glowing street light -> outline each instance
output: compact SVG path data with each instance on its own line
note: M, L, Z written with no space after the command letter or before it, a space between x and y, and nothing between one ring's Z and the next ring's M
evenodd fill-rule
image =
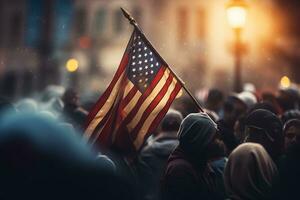
M246 23L247 13L247 5L241 0L234 0L230 2L227 7L227 16L229 25L234 29L243 29Z
M291 82L289 78L287 76L283 76L280 81L280 86L283 88L289 88L291 86Z
M77 71L79 66L78 60L74 59L75 58L71 58L67 61L66 66L67 71L72 73L73 72Z
M242 88L241 68L242 52L243 47L241 40L241 35L242 31L244 28L246 23L247 13L247 7L246 3L242 0L231 0L227 6L227 16L228 22L230 26L233 30L235 34L234 54L235 58L234 87L234 91L237 92L241 92Z

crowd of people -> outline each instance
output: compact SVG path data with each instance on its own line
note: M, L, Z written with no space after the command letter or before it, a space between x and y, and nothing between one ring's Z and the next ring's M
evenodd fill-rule
M0 199L60 199L64 198L103 199L179 200L208 199L253 200L286 199L300 199L297 189L300 177L300 94L297 88L280 89L276 94L268 93L259 93L253 90L226 95L218 89L210 89L205 98L199 99L205 111L201 112L190 98L182 97L176 100L154 133L149 137L136 157L131 163L126 163L118 156L105 155L90 146L83 137L84 123L93 102L80 103L78 94L74 89L49 88L38 97L12 102L4 98L0 98Z

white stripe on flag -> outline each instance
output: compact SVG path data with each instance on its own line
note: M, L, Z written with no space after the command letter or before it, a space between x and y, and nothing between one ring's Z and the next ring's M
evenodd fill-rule
M124 72L123 72L114 86L107 100L104 105L100 108L98 112L94 118L88 126L85 132L84 137L88 139L89 139L92 134L94 130L102 119L103 119L112 106L115 98L116 98L119 91L120 85L120 83L124 75Z
M166 93L159 103L151 113L145 121L142 127L137 135L137 137L134 142L135 147L138 149L143 143L145 135L147 134L149 129L152 122L156 117L162 109L167 103L169 99L171 94L175 88L177 81L174 77L173 80Z
M129 131L133 130L136 125L137 125L146 109L149 105L154 99L163 87L165 85L166 81L168 78L170 74L170 71L167 69L166 69L163 76L147 98L144 101L140 107L138 111L135 116L127 126L127 127L129 130Z

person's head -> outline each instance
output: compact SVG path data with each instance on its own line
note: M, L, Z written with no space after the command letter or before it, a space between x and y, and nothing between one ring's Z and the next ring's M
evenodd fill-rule
M276 160L281 154L283 149L284 141L282 126L280 119L273 113L267 110L261 109L257 109L250 113L247 117L245 121L245 133L246 137L245 142L252 142L261 144L265 148L272 158Z
M218 156L224 152L224 146L221 140L219 139L217 131L217 125L211 120L207 114L201 113L194 113L190 114L183 120L178 133L179 145L187 155L195 161L199 163L206 163L209 159L213 159L216 156Z
M278 100L274 94L269 92L263 92L261 96L262 98L262 102L270 104L275 110L276 111L275 114L282 114L282 110L279 104Z
M257 98L252 92L244 91L240 93L235 95L234 96L246 105L247 109L248 109L254 105L256 102L257 104Z
M6 116L0 123L0 186L2 190L0 194L1 199L6 196L11 197L8 199L15 199L21 196L25 199L45 199L44 195L63 196L75 197L75 194L82 195L87 187L92 187L95 182L93 177L102 178L97 175L104 173L110 174L114 172L107 167L108 165L96 161L96 156L80 138L70 132L70 130L60 126L58 122L38 114L22 114ZM12 193L12 191L18 191L18 193ZM85 182L84 184L79 182Z
M299 97L299 93L298 89L294 88L289 88L285 89L282 89L280 90L277 98L279 103L279 104L283 110L284 111L295 109L298 109L299 105L298 106Z
M210 89L206 100L205 103L206 108L213 111L218 112L221 108L224 100L224 96L222 92L220 90L216 89Z
M285 139L285 149L288 149L291 145L296 143L299 144L300 144L300 120L298 119L293 119L288 121L287 121L284 126L283 131Z
M276 166L264 148L260 144L250 143L244 143L239 146L230 154L224 173L224 180L226 192L230 199L246 199L250 200L265 199L269 199L271 195L273 186L277 179L278 173Z
M181 113L180 112L176 110L170 109L167 113L163 120L162 119L161 126L161 130L164 132L177 132L180 126L181 122L183 118Z
M264 109L269 111L275 114L276 115L278 115L279 114L277 109L269 102L260 102L258 103L257 103L250 107L250 108L247 113L250 113L254 111L255 110L260 109Z
M79 98L78 94L74 89L70 88L66 90L62 97L62 99L65 105L67 105L78 106L79 104Z
M227 123L232 125L233 126L239 117L246 113L247 109L247 105L241 101L241 100L234 96L229 96L226 100L224 104L224 119Z
M195 113L199 112L199 109L190 97L186 96L179 98L175 105L175 109L179 111L183 116L184 117L185 117L189 114L191 113Z
M300 111L296 109L292 109L294 110L289 110L284 113L281 117L281 120L284 125L287 121L293 120L291 119L296 119L300 120Z

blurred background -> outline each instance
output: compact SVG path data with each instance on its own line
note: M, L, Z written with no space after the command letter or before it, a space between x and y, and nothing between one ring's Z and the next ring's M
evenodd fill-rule
M127 9L138 22L154 46L184 81L193 92L199 92L206 88L217 88L226 93L234 91L238 92L245 83L251 83L259 91L276 91L279 86L288 87L292 84L300 84L300 0L248 0L243 1L209 0L101 0L0 0L0 95L15 99L28 97L44 90L50 86L75 87L83 97L95 94L99 95L106 87L118 66L133 28L123 16L120 10L121 6ZM230 13L230 9L237 5L242 7Z

